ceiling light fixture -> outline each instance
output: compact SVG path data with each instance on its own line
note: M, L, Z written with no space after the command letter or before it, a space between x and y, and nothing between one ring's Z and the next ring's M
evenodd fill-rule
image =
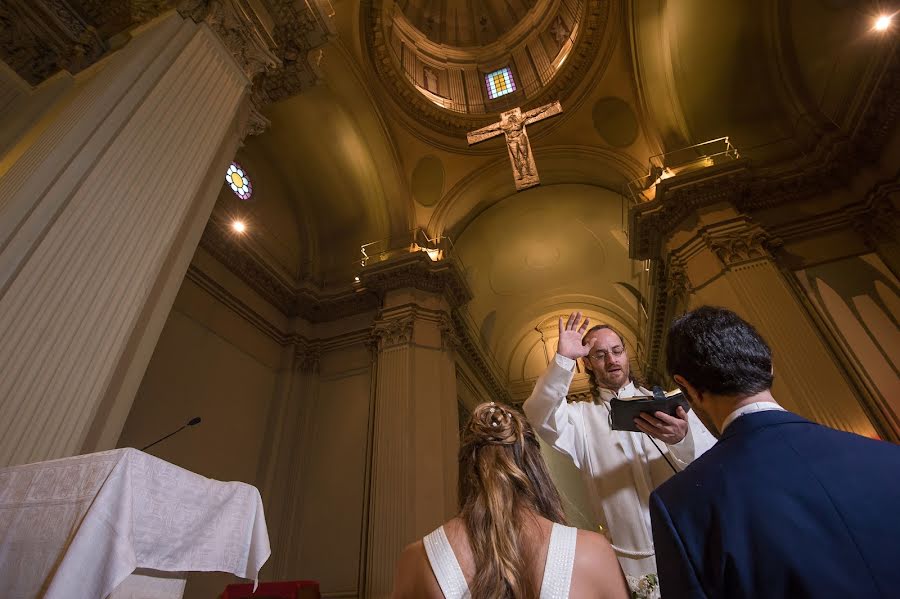
M239 220L234 220L231 224L232 228L235 232L239 234L243 234L246 230L246 225L243 221Z
M892 23L893 15L882 15L877 18L874 25L873 29L880 32L884 32L890 27Z

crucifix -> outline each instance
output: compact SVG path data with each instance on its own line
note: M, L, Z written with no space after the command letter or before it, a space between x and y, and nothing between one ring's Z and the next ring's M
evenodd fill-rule
M512 164L516 190L520 191L534 186L540 183L535 163L531 151L529 140L525 126L561 113L562 109L559 100L551 103L524 113L518 107L502 113L500 121L483 128L467 133L467 140L469 145L473 145L502 134L505 136L508 152Z

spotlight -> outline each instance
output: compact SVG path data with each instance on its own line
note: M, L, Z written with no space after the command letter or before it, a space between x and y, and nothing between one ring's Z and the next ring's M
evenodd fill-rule
M885 31L891 26L892 22L893 15L882 15L876 19L873 29L876 31L882 32Z
M231 225L233 230L237 233L242 234L246 231L246 225L243 221L239 220L234 220Z

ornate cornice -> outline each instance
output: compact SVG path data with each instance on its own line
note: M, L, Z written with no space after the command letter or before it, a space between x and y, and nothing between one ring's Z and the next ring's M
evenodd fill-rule
M104 41L175 8L185 18L208 25L232 55L253 86L251 97L253 104L246 132L251 135L261 133L269 125L261 111L269 104L300 93L319 82L318 62L321 56L320 48L336 34L326 0L266 0L262 2L251 0L8 0L0 3L0 57L24 79L35 86L62 68L74 74L96 62L108 48Z
M31 85L37 85L58 71L64 69L74 74L94 63L108 48L92 26L87 22L64 0L4 0L0 5L0 58Z
M312 0L301 3L294 0L272 0L268 3L276 25L273 36L279 49L280 68L265 74L259 86L259 94L266 104L276 102L298 94L314 85L320 80L319 61L321 57L321 47L337 34L324 0Z
M362 287L375 292L381 297L389 291L406 288L411 288L438 294L446 298L451 308L455 308L464 304L471 300L472 294L461 272L454 262L449 260L433 261L423 252L412 252L385 262L379 262L364 269L359 276Z
M218 260L267 301L288 317L301 317L310 322L325 322L376 309L381 305L376 294L350 290L332 294L327 294L313 288L296 284L269 267L265 260L255 254L252 248L240 239L228 234L224 228L213 219L207 224L199 245Z
M382 304L380 299L387 290L408 287L449 295L448 304L459 306L468 301L471 295L457 268L445 262L434 263L420 252L398 260L399 269L371 267L363 273L364 280L373 282L374 288L360 287L354 291L330 295L325 295L312 288L293 285L266 266L263 260L238 238L228 235L220 225L210 220L201 239L200 246L288 318L298 316L310 322L324 322L378 309ZM443 349L450 349L476 373L495 398L510 402L510 394L505 384L505 376L487 351L483 349L473 328L469 326L460 307L439 311L435 315ZM284 333L226 291L198 268L192 265L187 276L200 284L281 345L295 344L296 367L305 372L314 372L318 365L318 357L326 347L320 342ZM364 341L374 357L381 348L410 342L416 311L403 313L378 320ZM392 272L398 275L396 279L390 278Z

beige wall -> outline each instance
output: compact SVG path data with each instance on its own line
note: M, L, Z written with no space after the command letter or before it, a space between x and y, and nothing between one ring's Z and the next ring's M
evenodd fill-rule
M211 298L192 281L186 280L177 297L138 392L119 441L119 446L141 447L177 428L195 415L204 419L199 426L184 431L150 449L150 453L205 476L222 480L238 480L256 485L257 465L263 440L264 425L275 382L275 363L279 350L274 341L264 339L239 316Z

